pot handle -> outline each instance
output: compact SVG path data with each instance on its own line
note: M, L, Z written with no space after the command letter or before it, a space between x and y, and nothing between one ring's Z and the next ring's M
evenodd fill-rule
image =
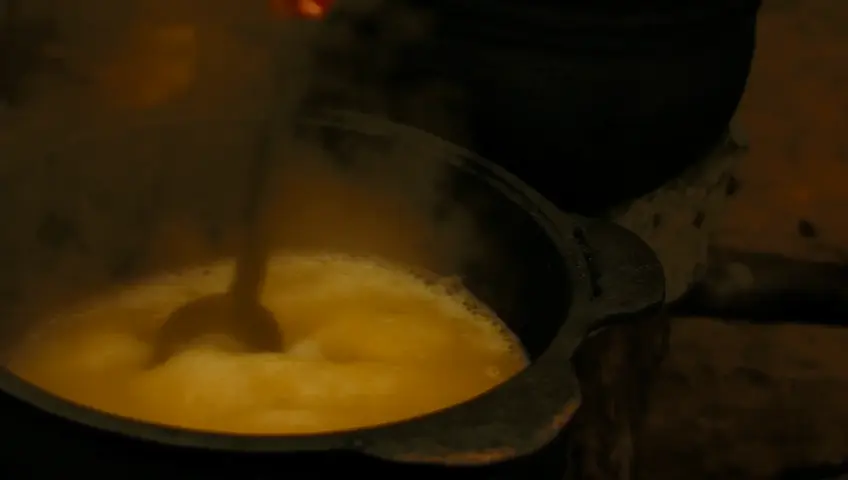
M609 221L581 218L577 218L572 234L586 261L591 288L586 334L591 334L605 327L624 321L632 321L634 316L655 315L661 310L665 300L665 278L662 265L652 248L633 232Z
M456 406L428 418L406 422L384 429L353 447L360 452L397 462L460 466L478 466L505 461L534 452L548 443L570 422L581 402L578 381L568 366L572 359L573 348L551 348L521 374L474 401ZM570 233L586 260L585 266L591 285L590 301L581 303L580 310L572 313L577 329L559 333L569 346L574 337L592 333L616 323L658 315L665 298L665 281L662 266L652 249L638 236L626 229L610 222L570 216L562 233Z

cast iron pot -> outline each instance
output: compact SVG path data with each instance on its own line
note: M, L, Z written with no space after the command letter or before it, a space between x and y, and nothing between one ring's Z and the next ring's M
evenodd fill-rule
M328 479L330 475L432 473L465 478L560 477L567 464L561 435L580 405L580 390L569 363L574 352L585 336L606 325L656 314L665 297L662 270L651 250L632 233L614 225L563 214L517 179L489 162L419 131L355 113L326 113L302 120L294 130L296 140L281 134L280 159L274 172L280 197L268 200L270 222L295 228L268 231L276 245L327 248L361 254L377 254L443 274L460 275L470 290L492 307L522 340L533 365L504 384L464 404L402 423L324 435L263 437L210 434L146 424L112 416L63 401L19 379L5 369L0 376L0 473L6 478L51 478L75 474L112 478L274 478L293 473ZM0 286L3 296L3 340L7 347L38 318L67 304L159 270L232 255L244 174L257 129L255 123L212 122L151 124L120 133L83 135L47 145L1 172L0 207L5 223L0 233ZM337 175L332 182L307 176L319 166Z

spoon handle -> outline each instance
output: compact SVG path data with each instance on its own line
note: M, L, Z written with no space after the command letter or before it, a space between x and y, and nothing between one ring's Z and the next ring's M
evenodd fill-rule
M248 173L246 199L243 212L244 234L243 242L238 252L234 279L229 291L239 300L257 305L265 277L270 247L262 211L266 203L275 152L275 145L281 137L285 140L291 129L290 122L295 114L299 95L304 87L302 83L305 77L301 72L307 71L310 57L309 51L303 47L304 39L310 36L310 22L295 20L278 25L270 74L272 82L271 98L266 104L268 108L258 128L256 148Z
M237 252L234 280L229 290L237 300L253 304L258 304L260 292L264 283L267 267L267 259L270 253L261 212L265 201L272 164L273 134L275 123L273 115L269 115L260 126L256 151L248 171L246 200L242 214L244 233L242 242Z

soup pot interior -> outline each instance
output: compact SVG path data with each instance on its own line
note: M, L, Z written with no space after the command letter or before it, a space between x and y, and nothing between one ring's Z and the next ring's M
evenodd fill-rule
M11 431L27 432L13 443L15 450L30 456L27 445L62 444L74 436L74 458L100 459L106 450L119 457L147 458L152 440L185 460L212 450L224 464L249 453L289 457L291 453L352 451L404 463L451 465L486 465L535 452L554 438L571 419L580 401L578 385L569 364L574 350L589 327L639 312L655 312L663 298L662 270L649 248L632 234L614 226L562 215L548 202L500 168L421 131L371 117L348 113L324 112L302 120L276 135L262 216L269 242L280 251L327 251L381 257L450 283L459 282L493 310L519 338L531 360L530 367L500 386L468 402L412 420L360 430L308 436L240 437L187 431L133 422L78 407L41 392L5 371L0 373L0 415L12 415ZM234 256L244 225L242 214L249 187L248 173L257 153L258 121L213 121L144 124L109 135L84 135L41 142L40 150L17 151L16 160L0 168L0 214L10 220L0 227L0 336L4 353L10 352L29 328L56 312L157 274Z
M275 142L273 169L267 177L271 189L264 207L267 235L275 249L313 250L373 255L460 282L494 311L522 341L531 359L539 356L552 340L568 312L569 271L557 245L519 189L507 184L478 162L415 130L379 128L365 120L345 126L329 117L303 121L291 132L280 132ZM247 174L255 157L259 122L210 121L187 124L150 124L109 135L80 135L46 144L42 152L27 152L28 158L0 173L0 208L3 218L13 219L0 228L0 292L4 348L12 347L21 332L49 312L151 274L232 256L242 233L241 213L248 187Z

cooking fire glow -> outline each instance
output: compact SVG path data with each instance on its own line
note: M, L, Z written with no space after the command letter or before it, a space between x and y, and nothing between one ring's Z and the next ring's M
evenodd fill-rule
M323 18L328 12L334 0L269 0L270 7L272 11L276 16L284 18L297 17L312 19L318 19Z

